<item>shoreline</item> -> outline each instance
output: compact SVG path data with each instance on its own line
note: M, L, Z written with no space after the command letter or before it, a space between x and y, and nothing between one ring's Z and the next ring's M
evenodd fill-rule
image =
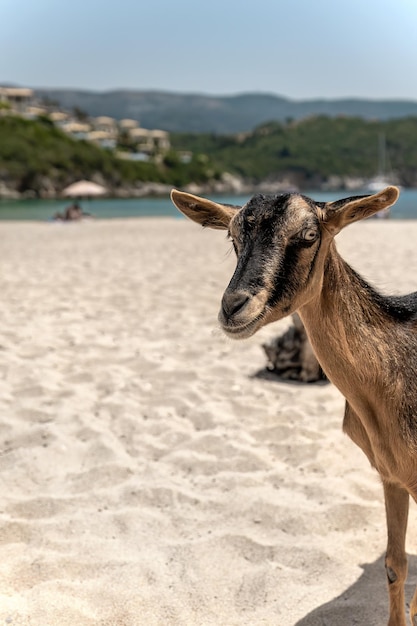
M189 183L183 186L181 190L197 195L228 195L232 196L251 195L258 193L272 194L292 192L305 193L312 189L312 184L299 186L288 180L267 180L255 183L231 176L225 181L212 181L203 184ZM136 187L128 186L117 189L112 189L106 197L110 199L133 199L162 198L169 197L173 184L167 184L148 182ZM313 187L316 191L324 193L341 192L354 195L367 191L366 180L350 179L336 176L334 181L317 183ZM59 201L68 199L55 189L38 194L30 189L20 192L10 188L0 182L0 201L25 200L46 200ZM417 187L401 187L405 190L417 190Z

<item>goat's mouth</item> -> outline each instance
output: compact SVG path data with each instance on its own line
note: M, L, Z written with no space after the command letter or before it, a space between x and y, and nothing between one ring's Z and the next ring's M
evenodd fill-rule
M264 311L263 311L249 322L237 325L238 324L228 324L221 320L220 321L222 329L227 336L234 339L245 339L250 337L255 334L258 329L263 325L262 323L264 316Z

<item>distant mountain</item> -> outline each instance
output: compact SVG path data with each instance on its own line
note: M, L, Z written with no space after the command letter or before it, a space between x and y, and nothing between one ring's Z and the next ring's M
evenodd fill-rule
M109 115L117 119L130 118L138 120L144 128L156 128L174 132L210 132L218 134L236 133L250 130L267 121L305 118L312 115L343 116L352 116L367 119L385 120L410 116L417 116L417 102L401 100L367 100L363 99L319 100L297 101L275 95L256 93L227 96L219 96L184 94L158 91L140 91L120 90L101 93L99 92L64 89L35 89L37 96L59 102L62 107L69 109L77 107L91 116Z

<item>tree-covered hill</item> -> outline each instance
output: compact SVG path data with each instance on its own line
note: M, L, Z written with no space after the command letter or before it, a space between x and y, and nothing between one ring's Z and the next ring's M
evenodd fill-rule
M257 182L270 178L281 178L288 174L296 182L304 187L311 183L319 185L333 176L369 178L377 174L379 137L384 136L387 150L387 168L398 177L398 181L405 186L417 186L417 117L399 119L381 122L345 117L333 119L323 116L315 116L300 121L286 123L272 122L260 126L250 133L231 136L184 134L171 135L175 149L204 152L219 168Z
M328 100L324 99L312 100L294 100L274 94L250 93L226 96L164 92L159 91L119 90L100 93L95 91L60 89L35 89L36 96L58 102L63 107L69 109L76 107L91 116L109 115L117 119L130 118L137 119L144 128L158 128L173 132L186 132L226 134L250 131L259 125L272 120L283 122L288 119L298 120L313 115L323 115L334 117L342 115L359 117L370 120L374 119L385 120L410 116L417 116L417 102L402 100L385 100L347 99Z
M0 118L0 182L7 188L21 193L29 190L38 195L59 194L64 187L78 179L97 179L104 183L110 191L117 191L124 187L127 193L145 182L151 182L169 185L183 185L192 181L203 183L213 176L213 169L206 159L194 159L186 167L175 154L169 155L159 164L148 162L136 162L120 159L112 152L101 148L87 141L74 140L53 125L47 117L34 121L15 116L8 115Z
M146 182L184 188L188 183L196 183L210 190L221 190L218 183L226 172L240 178L248 188L260 184L285 182L303 189L325 185L336 178L336 185L343 185L347 178L365 180L375 175L378 168L378 142L381 135L385 138L391 174L400 185L417 187L417 117L381 122L371 122L356 118L329 118L321 116L285 123L274 122L262 125L249 133L234 135L196 134L173 134L171 138L172 150L157 162L134 162L120 159L113 152L102 149L89 142L71 139L51 123L47 118L31 121L12 116L0 117L0 186L21 193L30 193L42 196L59 194L65 186L78 179L88 178L104 183L114 195L135 195L142 192ZM184 160L184 152L193 154Z

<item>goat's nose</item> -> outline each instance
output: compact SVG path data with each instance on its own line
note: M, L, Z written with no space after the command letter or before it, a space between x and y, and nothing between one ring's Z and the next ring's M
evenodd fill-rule
M225 318L231 318L243 309L249 301L249 297L246 292L225 292L222 299L222 311Z

